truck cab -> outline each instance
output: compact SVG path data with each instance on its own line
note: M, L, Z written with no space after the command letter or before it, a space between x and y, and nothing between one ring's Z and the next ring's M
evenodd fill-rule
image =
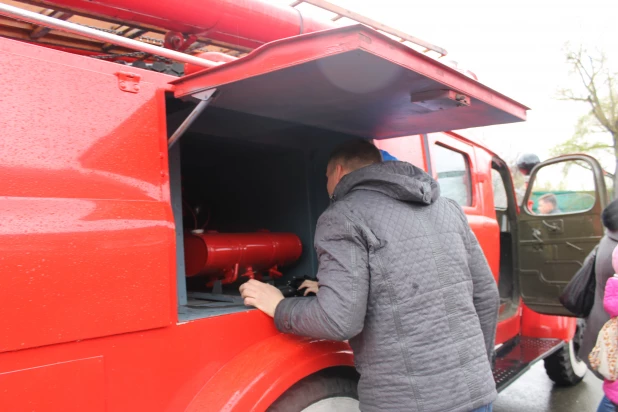
M560 384L573 384L582 379L586 367L577 357L577 322L558 304L558 295L603 233L599 215L609 199L602 170L594 159L581 155L553 159L534 168L525 198L534 206L519 209L508 165L494 153L453 130L526 120L526 107L465 75L365 26L357 25L271 41L244 57L181 78L0 38L0 70L4 86L0 106L4 126L0 154L1 272L0 320L0 409L7 410L78 411L165 410L206 411L318 410L355 410L355 372L352 352L347 344L279 334L268 317L243 305L238 294L238 284L257 274L293 296L295 281L315 275L318 263L311 245L318 216L329 206L324 173L329 151L344 140L366 138L399 160L417 165L438 179L443 194L461 204L486 256L501 293L495 375L501 390L535 362L544 358L550 377ZM211 269L207 254L223 256L229 244L213 252L212 237L230 233L234 242L244 234L294 234L302 248L297 257L258 269L258 262L227 257L237 264L212 271L187 269L196 259ZM558 198L559 213L542 214L537 200L548 193ZM194 247L196 237L203 240L204 250Z

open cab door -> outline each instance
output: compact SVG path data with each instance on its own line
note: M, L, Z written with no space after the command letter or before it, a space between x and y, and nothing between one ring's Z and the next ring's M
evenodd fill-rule
M521 295L525 304L534 311L545 314L574 316L559 303L559 297L568 283L582 265L585 258L599 242L604 232L601 220L601 212L610 200L604 180L604 171L594 158L584 155L568 155L549 160L540 164L533 169L519 219L519 254Z

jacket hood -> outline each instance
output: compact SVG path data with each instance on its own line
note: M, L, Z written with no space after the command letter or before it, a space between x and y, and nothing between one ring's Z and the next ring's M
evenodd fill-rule
M343 177L335 189L333 197L334 201L340 200L349 193L356 190L367 190L379 192L397 200L428 205L436 201L440 195L439 185L433 178L421 169L409 163L396 161L390 161L363 167Z

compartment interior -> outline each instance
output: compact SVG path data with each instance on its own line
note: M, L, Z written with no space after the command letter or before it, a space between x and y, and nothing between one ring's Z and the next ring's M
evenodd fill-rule
M213 284L212 277L204 275L185 277L184 237L193 230L214 231L218 233L254 233L264 230L274 233L292 233L299 237L302 247L302 255L292 264L277 269L284 275L276 280L267 276L263 279L280 288L286 296L293 296L298 285L305 278L315 278L317 262L313 247L313 237L318 218L329 205L325 175L328 156L335 146L346 140L358 138L350 135L213 107L207 109L192 125L170 152L169 160L172 202L176 225L179 320L189 320L249 309L241 301L238 288L247 278L239 275L237 280L231 283ZM506 195L513 190L508 168L500 159L494 159L493 166L496 199L496 216L500 229L501 250L499 287L501 302L500 319L510 318L517 309L519 286L515 275L517 271L517 246L513 241L517 235L517 207L514 197ZM168 96L167 103L169 134L173 133L195 106L191 103L186 103Z
M185 277L184 238L194 230L231 234L265 231L273 233L294 233L302 242L302 255L292 264L278 268L283 276L277 279L263 278L278 287L288 296L292 295L300 282L306 278L315 278L318 263L312 246L317 219L330 203L326 189L326 171L327 159L333 147L346 140L359 137L293 124L283 124L278 121L212 107L205 111L183 136L170 152L170 170L172 201L177 228L178 294L180 320L187 320L237 311L247 310L239 296L238 287L248 278L238 275L238 281L213 285L211 277L203 275ZM168 99L168 126L173 131L192 107L174 99Z

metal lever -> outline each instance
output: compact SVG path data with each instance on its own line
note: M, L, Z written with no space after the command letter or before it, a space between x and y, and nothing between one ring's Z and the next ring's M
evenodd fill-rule
M557 225L552 224L547 222L544 220L542 220L542 223L548 228L553 231L559 231L560 229L561 228Z
M533 229L532 232L532 236L540 243L544 243L542 238L540 237L541 233L541 231L537 229Z
M211 89L194 95L192 96L201 100L169 139L168 142L168 150L175 144L191 125L200 115L212 101L215 93L217 89Z
M585 250L569 242L566 242L567 245L579 251L582 251Z

